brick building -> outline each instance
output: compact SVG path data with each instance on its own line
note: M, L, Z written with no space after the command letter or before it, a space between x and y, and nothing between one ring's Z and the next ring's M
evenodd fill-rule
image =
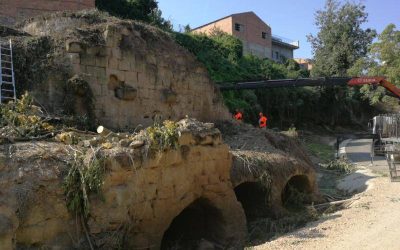
M313 66L312 60L311 59L295 58L294 60L298 63L301 69L311 70Z
M74 11L93 8L95 7L95 0L0 0L0 25L12 25L16 22L42 14L58 11L67 11L69 10Z
M192 32L209 34L216 28L236 37L238 37L243 43L243 54L252 54L258 57L272 59L279 62L286 58L293 58L293 50L298 49L299 47L298 42L290 42L286 39L282 39L272 35L271 27L268 25L253 12L244 12L230 15L193 29Z

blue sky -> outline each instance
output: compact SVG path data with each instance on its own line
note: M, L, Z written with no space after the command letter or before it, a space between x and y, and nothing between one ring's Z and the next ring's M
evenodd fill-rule
M271 0L171 0L158 0L159 6L163 13L163 17L172 21L175 29L179 30L179 25L184 25L189 24L192 28L234 13L253 11L271 27L273 34L291 39L300 41L300 49L295 51L295 57L308 58L312 58L312 53L310 45L307 41L306 35L311 33L316 34L317 30L314 24L314 14L316 10L323 9L325 0L281 0L277 1ZM387 24L394 23L400 30L400 0L362 0L369 15L369 20L365 27L373 28L380 32L385 28Z

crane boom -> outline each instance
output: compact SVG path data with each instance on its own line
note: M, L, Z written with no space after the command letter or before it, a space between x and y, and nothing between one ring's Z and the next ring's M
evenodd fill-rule
M311 87L322 86L351 86L349 87L364 85L369 84L381 86L388 90L396 97L400 99L400 89L393 84L388 81L383 77L320 77L316 78L307 78L287 79L269 80L251 81L235 82L231 82L219 83L221 91L235 90L256 89L281 88L313 86Z

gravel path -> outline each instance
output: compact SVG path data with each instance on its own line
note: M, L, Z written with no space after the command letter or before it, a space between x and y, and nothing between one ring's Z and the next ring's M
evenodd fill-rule
M384 177L378 176L374 173L385 171L385 161L381 158L376 158L373 166L371 166L369 157L365 156L369 153L369 147L368 140L353 140L347 145L346 150L349 158L359 166L361 170L349 176L346 181L342 181L341 184L358 191L365 191L354 196L360 198L352 203L350 207L327 216L317 221L307 224L307 226L259 246L253 248L255 249L364 249L400 249L400 182L390 182L389 177ZM362 180L355 184L358 180Z

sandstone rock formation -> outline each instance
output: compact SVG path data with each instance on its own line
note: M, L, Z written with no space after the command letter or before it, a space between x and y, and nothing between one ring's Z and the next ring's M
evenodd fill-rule
M189 115L202 121L215 121L229 118L229 114L223 103L219 91L209 77L206 69L194 56L174 41L170 35L154 27L133 21L124 21L110 17L95 11L70 14L58 14L45 17L38 17L24 23L20 29L30 35L13 37L16 42L16 70L17 84L20 88L30 90L37 100L49 111L59 113L67 111L84 116L90 116L105 126L116 129L130 129L140 125L145 126L152 125L154 116L159 116L163 119L179 120ZM31 64L26 60L36 57Z
M255 196L260 195L264 196L258 200L266 201L271 216L278 217L282 216L286 214L285 203L286 198L289 194L289 186L294 188L301 192L309 195L309 201L317 201L321 199L318 190L316 180L316 173L312 163L304 150L295 140L284 135L270 131L271 130L264 131L245 124L232 124L228 123L228 128L232 131L225 131L224 127L220 128L225 132L224 140L231 148L231 152L233 156L233 165L231 169L231 178L232 184L236 191L242 188L249 189ZM258 184L265 188L268 191L257 194L257 186Z
M317 198L314 169L304 151L290 139L273 132L232 124L229 128L240 128L238 132L225 138L227 144L223 143L220 131L208 123L202 123L192 119L185 119L179 122L178 148L152 152L145 140L133 136L123 139L116 136L103 143L88 133L78 145L72 145L78 140L72 132L61 133L56 137L58 141L27 142L0 144L0 249L29 248L90 249L89 243L100 249L151 249L168 248L182 240L185 245L195 240L195 245L233 249L243 247L246 231L247 205L237 191L246 184L261 183L269 192L260 194L259 200L268 200L268 207L276 217L285 214L284 205L289 186L293 185L313 199ZM35 18L23 24L18 31L0 28L0 37L13 37L15 44L15 62L18 92L29 89L38 103L51 113L80 115L113 129L132 131L140 125L147 126L166 119L178 120L188 115L202 121L228 120L229 115L218 91L210 80L205 69L189 52L177 45L169 35L153 27L131 21L121 21L96 12L67 13ZM94 151L104 159L105 172L100 194L89 194L89 214L87 218L68 209L63 183L77 154L84 154L86 162ZM254 196L258 195L251 184L244 188Z
M148 158L144 157L145 146L135 149L119 147L107 150L101 148L101 154L106 160L106 173L101 195L90 195L90 216L87 222L87 232L96 247L106 249L121 247L128 249L159 249L163 243L164 248L184 236L191 240L207 240L225 247L238 247L242 245L245 237L245 218L242 207L236 198L230 180L230 171L232 159L228 146L222 143L220 132L209 125L187 119L180 122L179 149L162 152ZM21 247L34 248L47 247L60 249L87 248L84 230L79 222L80 217L68 211L63 190L63 180L70 166L66 162L70 161L74 151L82 149L54 142L39 142L37 143L20 143L1 145L0 164L0 222L0 246L4 249L12 249L16 246Z

